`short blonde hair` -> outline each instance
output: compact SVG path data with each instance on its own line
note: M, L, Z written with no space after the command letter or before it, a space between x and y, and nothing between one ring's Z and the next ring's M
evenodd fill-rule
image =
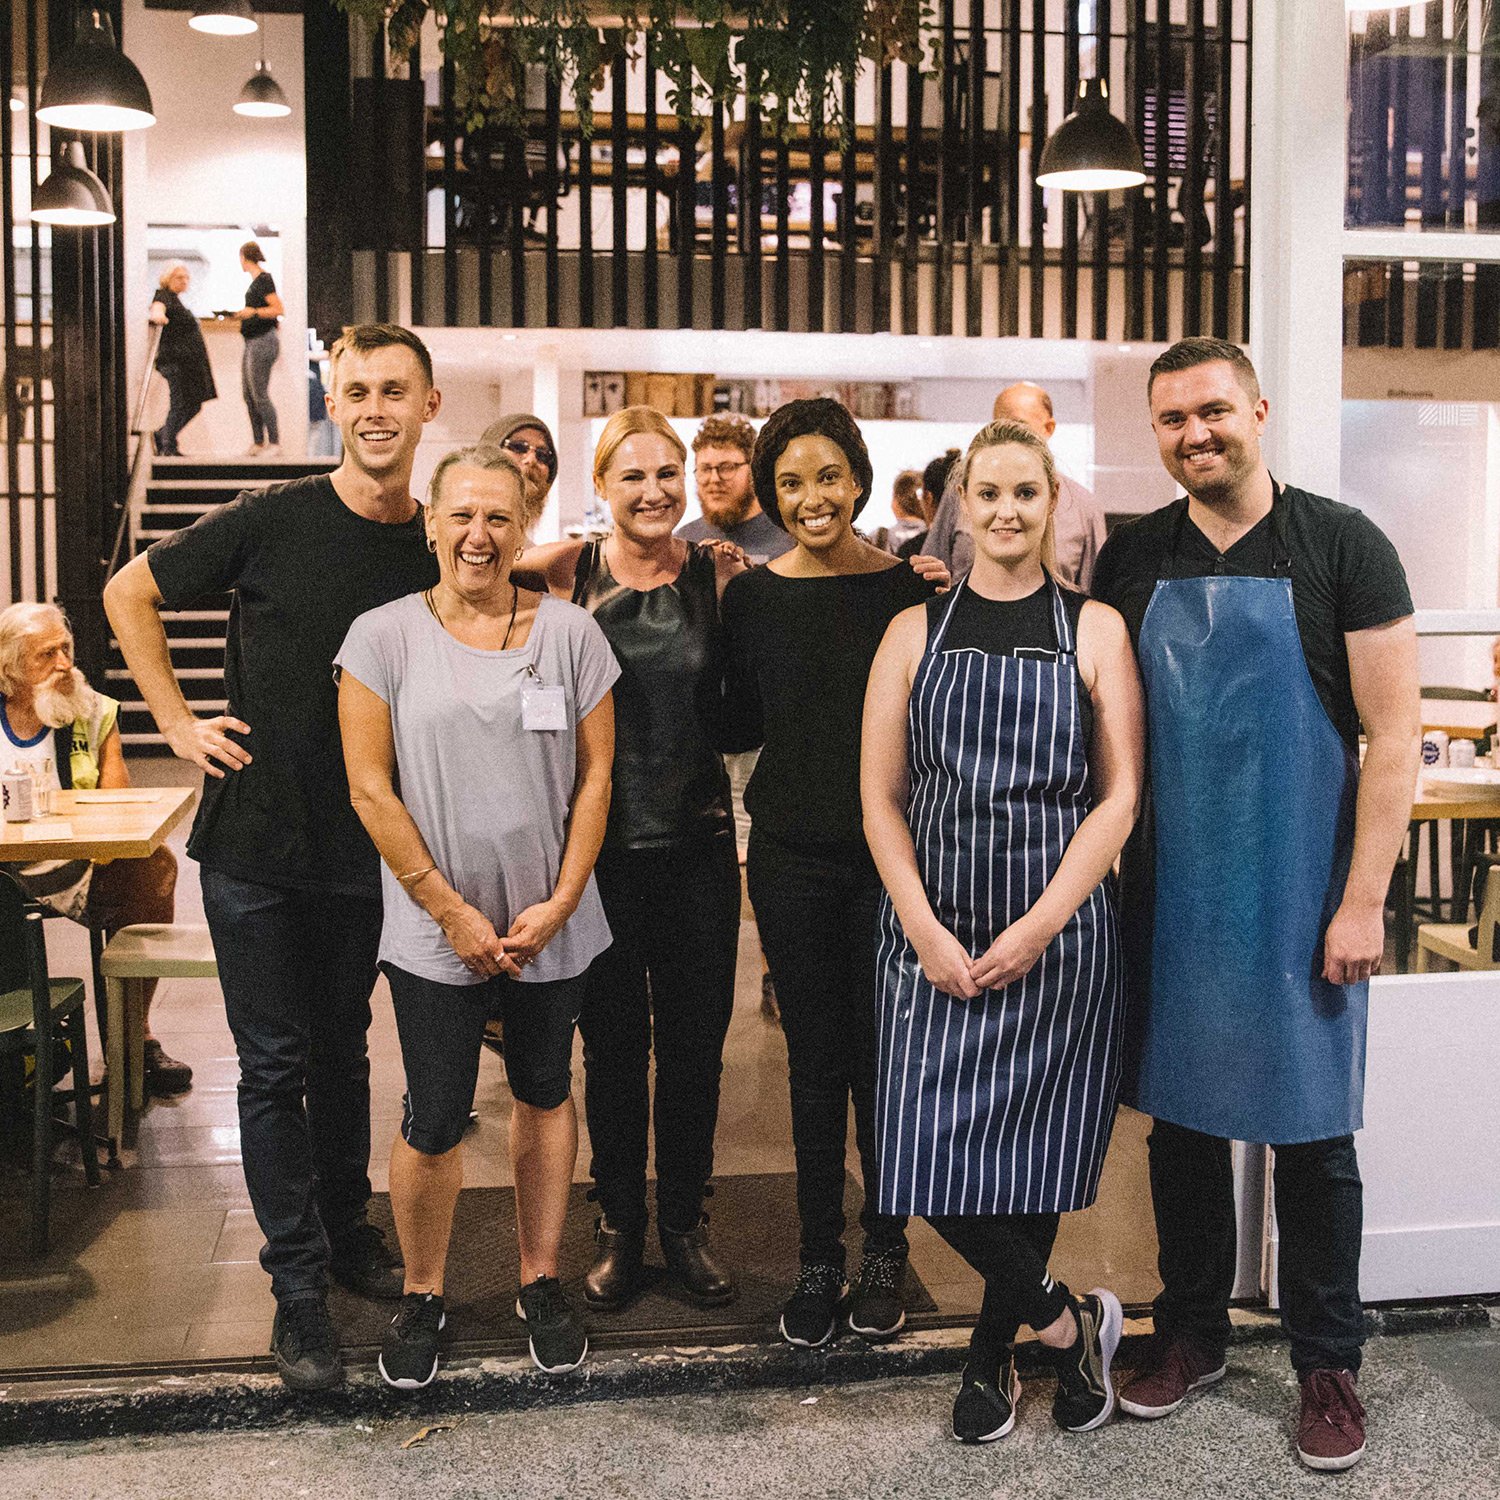
M604 478L621 444L630 436L648 433L663 437L672 447L685 467L687 456L687 446L660 411L647 406L631 406L614 413L607 421L596 446L592 474L596 489L602 494Z
M1059 481L1052 453L1046 442L1029 427L1015 420L1001 419L987 424L973 438L959 466L958 481L961 496L966 500L969 476L974 458L984 450L1001 446L1018 445L1030 449L1040 459L1053 503L1045 525L1041 546L1041 561L1046 572L1055 580L1058 574L1055 538L1055 511L1059 488Z
M72 639L71 625L62 609L51 603L19 602L0 610L0 694L8 698L29 685L25 668L25 655L30 638L48 626L62 626Z

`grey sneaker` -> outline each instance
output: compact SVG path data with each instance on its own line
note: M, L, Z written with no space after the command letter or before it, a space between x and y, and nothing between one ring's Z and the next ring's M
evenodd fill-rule
M1058 1389L1053 1406L1053 1417L1059 1427L1072 1432L1090 1431L1106 1423L1115 1410L1116 1398L1110 1368L1122 1334L1123 1312L1117 1296L1106 1289L1096 1288L1083 1298L1075 1300L1074 1309L1080 1334L1068 1349L1052 1351L1058 1374Z
M577 1369L586 1359L588 1343L581 1319L567 1298L559 1281L552 1277L541 1277L521 1289L516 1305L517 1316L527 1323L531 1356L539 1369L548 1374L567 1373Z

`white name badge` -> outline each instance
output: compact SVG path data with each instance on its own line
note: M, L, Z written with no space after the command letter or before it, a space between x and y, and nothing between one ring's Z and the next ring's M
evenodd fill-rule
M522 690L523 728L529 731L563 731L568 728L566 696L562 686L546 686L536 683L529 683Z

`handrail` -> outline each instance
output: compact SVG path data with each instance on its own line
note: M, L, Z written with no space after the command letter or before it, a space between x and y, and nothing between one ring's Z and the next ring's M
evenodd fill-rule
M161 325L152 324L148 342L148 352L133 420L129 430L136 442L125 496L119 505L119 515L111 549L104 565L105 582L119 569L121 551L133 520L138 514L143 501L150 470L149 460L154 434L143 431L145 408L152 375L155 371L162 331Z

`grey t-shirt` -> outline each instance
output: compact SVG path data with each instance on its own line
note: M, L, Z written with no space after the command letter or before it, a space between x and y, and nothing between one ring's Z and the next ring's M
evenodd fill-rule
M400 795L445 879L503 935L524 908L551 897L559 875L576 772L576 728L619 677L619 666L599 626L582 608L544 595L525 645L500 652L473 648L456 641L434 618L421 594L411 594L359 616L352 626L335 661L390 706ZM440 928L382 865L383 926L379 958L418 976L455 986L482 983L460 960ZM533 982L574 978L612 941L592 875L577 910L521 977ZM523 725L523 688L538 685L562 688L566 705L566 730L527 730Z
M696 542L711 540L726 540L742 548L754 566L786 553L795 545L788 533L765 516L764 512L758 512L735 527L723 528L715 525L702 516L679 527L675 533L677 537Z

